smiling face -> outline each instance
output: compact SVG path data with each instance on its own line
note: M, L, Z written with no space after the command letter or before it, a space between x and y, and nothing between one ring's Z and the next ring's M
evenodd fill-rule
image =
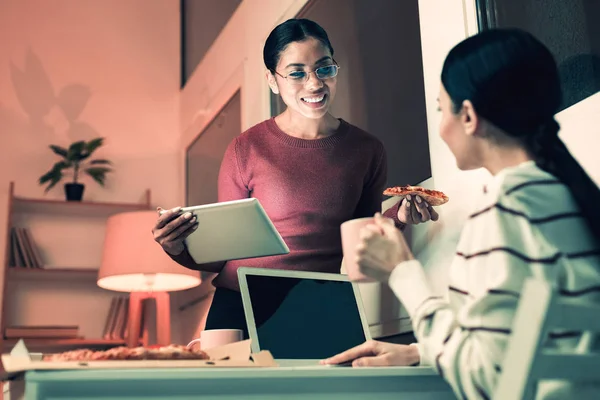
M319 119L326 115L335 96L336 88L336 78L318 79L313 71L317 68L334 64L330 51L319 40L312 38L303 41L290 43L280 55L275 74L268 71L266 76L273 93L280 94L289 111L300 115L306 118ZM284 77L299 71L310 72L306 82L297 84Z

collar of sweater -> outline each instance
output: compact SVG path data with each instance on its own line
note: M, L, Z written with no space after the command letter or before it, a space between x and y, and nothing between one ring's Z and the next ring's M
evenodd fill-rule
M269 132L273 134L275 137L286 145L291 147L302 148L326 148L334 146L344 138L349 130L350 126L348 123L341 119L340 120L340 125L335 133L325 138L315 139L314 140L297 138L289 135L280 129L273 118L269 118L266 125Z

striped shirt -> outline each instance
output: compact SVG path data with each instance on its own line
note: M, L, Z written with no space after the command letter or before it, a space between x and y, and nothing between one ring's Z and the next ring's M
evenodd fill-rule
M410 313L421 354L421 363L434 366L450 385L459 399L489 399L493 391L502 362L523 283L526 278L534 277L555 283L561 295L587 302L600 302L600 247L593 237L568 188L553 176L542 170L531 161L504 170L495 176L465 224L450 270L449 301L433 294L422 267L418 261L408 261L397 266L391 275L388 283ZM556 332L550 345L570 347L577 344L578 335L566 332Z

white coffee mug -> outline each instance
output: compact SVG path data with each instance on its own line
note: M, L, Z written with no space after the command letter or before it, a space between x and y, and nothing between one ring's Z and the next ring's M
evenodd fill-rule
M365 217L347 221L341 224L340 228L341 232L341 236L343 256L343 265L350 280L358 282L374 282L375 280L366 276L362 273L356 261L357 253L357 247L360 242L360 231L366 226L375 222L374 217Z
M238 329L215 329L211 330L205 330L200 333L200 337L193 340L187 345L188 348L196 343L200 343L200 349L205 350L216 347L236 342L243 340L243 331Z

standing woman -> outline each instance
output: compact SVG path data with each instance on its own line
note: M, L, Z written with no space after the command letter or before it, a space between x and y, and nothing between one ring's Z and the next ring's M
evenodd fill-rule
M442 69L439 105L442 116L439 133L454 155L459 169L466 170L485 168L493 176L464 227L450 271L450 303L434 295L421 265L413 256L402 235L388 220L378 216L375 224L362 231L363 239L357 250L361 272L387 282L410 313L419 347L370 342L329 359L325 363L339 363L354 359L354 365L380 365L420 363L433 365L452 387L459 399L491 399L502 364L521 290L527 278L540 279L554 284L562 295L581 303L600 303L600 190L571 155L558 135L559 126L553 117L561 103L561 90L556 64L549 50L530 34L519 30L490 30L466 39L451 50ZM600 388L589 385L569 385L563 382L549 382L541 384L538 398L567 399L600 399ZM582 337L581 332L552 332L546 344L558 348L576 348ZM595 343L590 350L598 351L600 343Z
M336 95L336 77L340 68L333 58L333 48L325 31L315 22L304 19L291 19L276 27L267 38L263 52L267 81L273 93L280 95L287 108L284 112L249 129L231 142L222 161L218 182L218 202L254 197L259 200L290 249L290 254L198 265L191 259L183 240L196 229L203 229L189 212L180 216L179 209L170 210L159 217L153 230L154 238L175 261L191 269L219 273L213 283L217 287L206 323L206 329L231 328L247 330L237 276L239 266L339 273L342 259L340 224L350 219L370 216L381 210L382 196L387 174L386 153L382 143L375 137L330 114L329 109ZM437 213L423 200L415 198L395 205L385 213L400 227L407 223L418 223L437 218ZM263 301L271 303L268 292Z

